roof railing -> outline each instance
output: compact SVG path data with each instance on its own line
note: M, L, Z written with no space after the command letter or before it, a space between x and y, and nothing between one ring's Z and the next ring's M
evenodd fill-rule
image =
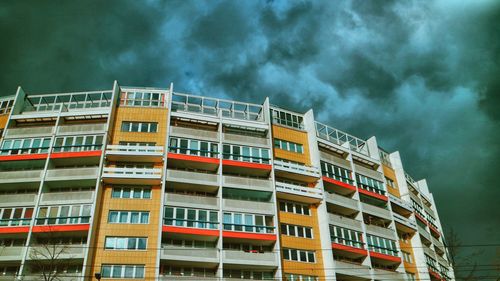
M361 139L348 134L344 132L324 124L315 121L316 125L316 129L317 137L338 145L343 147L346 142L351 150L370 157L369 151L368 150L368 146L365 141Z

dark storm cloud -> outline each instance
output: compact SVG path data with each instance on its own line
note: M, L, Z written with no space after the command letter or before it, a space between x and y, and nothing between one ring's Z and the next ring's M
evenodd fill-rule
M77 6L71 1L31 2L3 2L0 11L0 31L2 35L0 89L3 95L13 93L19 83L29 92L46 92L109 88L115 78L123 85L167 87L171 80L178 91L260 103L269 95L272 102L292 109L304 111L313 107L318 120L362 137L377 136L379 143L389 151L400 150L407 170L416 178L426 177L437 202L442 220L458 230L467 244L489 242L500 233L498 199L500 194L496 172L500 169L500 56L499 1L414 1L309 1L216 1L204 2L106 1L86 2Z

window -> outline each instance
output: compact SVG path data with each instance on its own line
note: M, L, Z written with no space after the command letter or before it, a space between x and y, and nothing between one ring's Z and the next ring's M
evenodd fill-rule
M210 157L214 158L218 157L218 144L213 142L190 139L171 137L170 139L169 152L173 153L193 155L197 156Z
M424 254L426 262L426 263L430 269L431 268L435 273L439 272L437 267L437 263L435 259L431 257L426 254Z
M371 235L367 233L368 245L368 249L371 251L394 256L398 256L398 252L395 241L376 236Z
M106 237L105 244L105 249L122 250L146 250L147 246L147 238L143 237Z
M0 114L5 114L9 113L12 107L14 100L12 99L8 100L4 100L0 101Z
M17 208L0 208L0 226L12 226L29 225L32 217L34 208L26 207L21 207Z
M280 211L287 212L304 215L310 215L310 210L308 205L306 205L298 203L288 202L280 201L279 203Z
M135 142L125 141L121 141L120 140L119 145L126 146L154 146L157 144L154 142Z
M124 278L139 279L143 279L145 275L145 265L102 265L101 272L103 278Z
M56 138L53 151L56 152L72 152L83 151L98 150L102 149L103 137L102 135L88 135L84 136L74 136L58 137Z
M316 276L305 275L295 274L291 274L285 273L285 281L317 281L320 279Z
M108 223L134 224L148 224L149 222L149 212L139 211L109 211L108 219Z
M315 263L315 253L314 251L310 251L294 249L283 249L283 255L284 259L288 260L304 262L313 263Z
M133 106L156 107L164 107L166 100L166 93L162 93L145 91L132 90L128 90L121 93L120 98L120 105Z
M304 129L303 118L302 116L293 113L275 109L271 109L272 123L274 124L278 124L294 128L303 130Z
M240 213L233 213L225 212L223 216L223 230L236 231L252 232L263 233L274 233L274 224L272 216L268 216L252 214Z
M210 229L218 229L218 212L198 209L191 209L171 207L165 207L164 214L164 224L173 226L188 227Z
M128 187L114 187L112 193L111 197L113 198L134 199L150 199L151 197L151 188L135 187L136 188Z
M301 144L296 143L282 140L280 139L274 139L274 147L288 151L302 154L303 152L303 145Z
M364 176L365 175L356 174L357 182L359 187L363 189L383 195L385 195L386 190L385 189L383 182Z
M330 226L330 234L333 242L336 243L363 249L364 247L363 239L362 237L362 233L357 231L337 226L331 225Z
M121 131L124 132L141 132L156 133L158 128L158 123L156 122L137 122L123 121L121 127Z
M388 186L392 188L397 188L394 181L392 179L385 177L385 179L387 183Z
M248 162L270 164L270 155L268 149L253 147L243 146L224 144L223 147L223 159L227 159L231 160Z
M48 225L71 224L82 224L89 223L90 219L91 209L91 205L61 205L59 206L49 206L39 207L38 211L38 215L36 219L36 225Z
M413 263L412 261L412 257L410 253L403 251L402 250L402 255L405 262L409 263Z
M1 147L1 155L7 155L28 154L47 153L50 145L50 138L30 138L26 139L14 139L4 140Z
M426 217L423 215L423 207L417 202L412 198L410 198L410 199L412 203L412 205L416 213L419 214L422 218Z
M281 224L281 233L285 235L298 237L303 238L313 238L313 233L312 228L308 227L301 226L295 225Z
M321 165L322 173L326 176L333 179L352 185L354 182L351 171L345 168L340 167L329 163L327 162L321 161Z

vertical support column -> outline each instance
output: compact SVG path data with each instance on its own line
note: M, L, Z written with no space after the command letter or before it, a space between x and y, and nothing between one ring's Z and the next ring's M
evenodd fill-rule
M219 213L218 217L219 221L219 238L217 241L217 249L219 253L219 265L217 270L216 277L221 280L223 279L223 257L224 253L223 244L223 213L224 209L223 204L223 198L222 194L223 182L222 180L223 176L223 157L222 153L223 151L222 147L223 143L223 126L222 111L219 110L217 113L219 121L218 130L218 137L219 135L218 144L219 168L217 172L218 186L219 186L217 194L217 197L219 201Z

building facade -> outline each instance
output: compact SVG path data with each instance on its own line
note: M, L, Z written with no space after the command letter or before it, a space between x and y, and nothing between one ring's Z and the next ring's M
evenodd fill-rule
M134 279L145 280L239 280L454 280L444 241L441 225L434 201L425 180L415 181L405 172L398 152L388 153L378 147L375 137L363 140L314 120L313 111L299 113L272 106L267 98L261 105L176 93L172 85L167 89L120 87L116 81L111 90L86 92L35 95L25 93L20 86L15 95L0 99L0 244L0 280L43 280L55 276L62 280Z

